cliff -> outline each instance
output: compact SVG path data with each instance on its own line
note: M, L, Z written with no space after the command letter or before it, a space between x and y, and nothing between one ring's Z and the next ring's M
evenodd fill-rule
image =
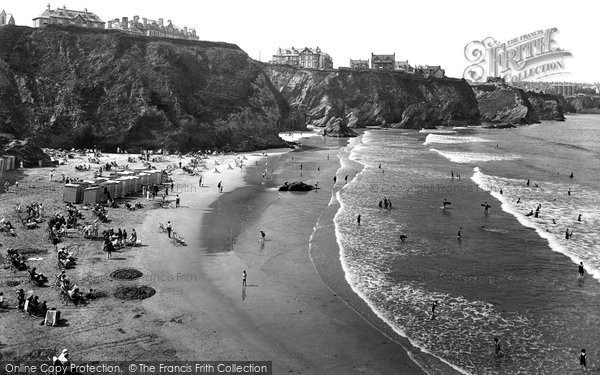
M424 79L397 72L367 71L358 71L346 69L322 71L300 69L287 66L265 65L264 67L274 85L289 102L291 108L303 118L306 124L321 127L333 124L335 128L375 126L410 128L416 129L426 127L473 124L479 124L479 113L475 96L466 81L454 79Z
M538 122L541 120L564 120L563 110L558 97L554 95L544 94L526 91L516 87L504 84L485 83L471 86L476 96L482 121L487 122L501 124L530 124Z
M600 96L580 95L575 95L577 96L570 97L565 100L571 105L572 112L583 113L600 113Z
M277 135L280 130L291 129L300 122L293 120L289 105L273 86L259 64L250 59L240 48L232 44L151 38L128 35L117 31L51 27L44 29L21 27L5 27L0 29L0 133L9 133L20 139L30 137L47 148L98 147L102 149L127 148L164 148L183 151L202 149L247 150L286 145Z

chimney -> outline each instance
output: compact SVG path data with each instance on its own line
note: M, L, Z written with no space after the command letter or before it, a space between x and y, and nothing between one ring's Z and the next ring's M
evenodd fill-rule
M86 9L85 7L84 10L85 15L87 15L88 11L87 7Z
M158 20L158 24L161 28L162 27L164 26L164 22L163 18L159 18Z
M111 20L110 19L107 23L107 27L108 29L112 29L112 25L113 21Z
M128 18L129 17L123 17L122 20L122 27L126 29L127 27L128 29L128 23L129 25Z
M48 2L47 6L47 10L51 10L51 6Z
M135 15L133 18L133 22L136 24L139 23L139 16Z
M147 18L142 18L142 22L145 28L147 25Z
M187 35L188 34L188 30L187 26L183 26L185 27L183 29L185 34Z
M169 20L167 21L168 25L169 26L173 25L172 24L171 20Z

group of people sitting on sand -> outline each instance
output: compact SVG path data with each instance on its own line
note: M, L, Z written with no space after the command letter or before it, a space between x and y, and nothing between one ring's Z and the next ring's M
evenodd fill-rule
M73 167L78 171L87 171L91 169L91 165L89 164L80 164Z
M44 317L48 311L47 302L44 300L43 302L39 302L39 297L32 294L32 293L27 297L22 289L17 290L17 291L17 299L18 303L17 308L31 315Z
M11 263L15 268L16 269L22 271L27 269L28 267L26 263L24 258L19 254L18 250L9 248L7 251L8 258L10 259Z
M107 222L108 220L107 215L107 211L101 204L97 203L92 209L92 211L98 218L101 222Z
M59 275L55 275L60 291L61 295L66 301L67 299L71 301L76 305L84 301L84 296L80 292L79 288L77 284L71 282L67 276L65 271L63 270ZM92 291L90 289L90 294Z
M103 232L103 237L105 245L108 243L112 244L113 249L117 249L126 246L135 246L138 240L136 231L133 228L129 239L128 234L125 229L118 228L116 231L112 228Z
M59 266L64 267L62 268L68 269L73 268L75 265L76 259L73 253L68 251L65 247L61 247L57 252L58 262Z
M44 275L43 274L36 271L36 267L31 267L33 268L29 269L30 281L35 284L39 286L43 285L44 284L48 281L48 278Z
M0 232L4 232L5 234L10 235L14 237L16 234L15 229L11 222L5 218L0 219Z

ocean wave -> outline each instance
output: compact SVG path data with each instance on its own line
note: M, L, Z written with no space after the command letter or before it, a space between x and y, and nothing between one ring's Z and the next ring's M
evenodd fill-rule
M471 136L458 136L454 135L434 134L428 134L423 145L434 144L432 143L443 144L452 144L469 143L490 142L490 141L479 137Z
M551 250L565 255L574 263L584 262L588 273L600 282L600 256L595 249L600 241L600 234L595 230L600 224L600 208L598 204L600 200L600 193L593 191L573 191L573 195L565 194L571 185L553 182L540 182L540 188L527 188L525 180L512 179L486 175L476 166L471 179L482 189L488 192L501 202L501 209L516 218L521 225L534 229L539 236L547 241ZM541 217L525 216L529 211L535 209L538 204L542 204ZM570 228L574 233L575 238L567 240L564 235L566 228ZM577 221L578 214L582 214L583 221ZM518 199L521 203L517 204Z
M457 132L453 130L434 129L427 129L423 128L419 130L419 133L439 134L456 134Z
M431 147L430 151L435 152L454 163L467 164L471 164L480 162L501 161L516 160L521 157L518 155L512 154L504 155L485 153L464 152L448 151L442 151Z

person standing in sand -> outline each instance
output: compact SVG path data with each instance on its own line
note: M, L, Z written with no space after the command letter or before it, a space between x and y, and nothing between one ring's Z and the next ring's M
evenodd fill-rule
M244 270L242 274L242 286L245 288L247 285L247 272Z
M578 357L580 366L581 366L582 371L587 371L587 364L586 355L586 351L583 347Z
M166 227L166 228L168 235L169 238L171 238L171 234L172 230L171 222L169 220Z
M176 208L180 207L180 198L178 194L176 195L175 206Z
M458 239L461 239L461 233L462 227L460 227L457 234Z
M583 262L580 262L579 266L578 267L578 279L583 279L585 272Z
M435 318L435 310L437 306L437 301L434 301L432 305L432 313L431 320L434 320Z
M496 336L494 339L494 348L495 354L497 358L500 358L504 356L504 353L502 352L500 343L498 338Z
M360 213L357 217L357 223L359 227L361 223L361 216Z
M264 231L260 230L261 236L261 242L264 242L265 241L266 233Z

